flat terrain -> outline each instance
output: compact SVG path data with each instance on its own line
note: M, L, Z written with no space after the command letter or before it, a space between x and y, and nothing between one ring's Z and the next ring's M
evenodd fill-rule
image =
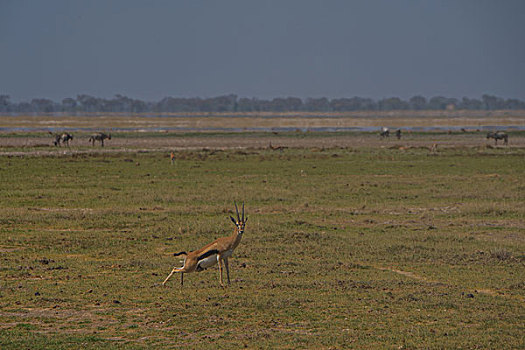
M523 132L510 132L509 146L496 146L477 131L460 132L408 133L401 139L381 140L376 133L255 132L249 133L209 132L115 132L104 148L87 145L87 131L80 130L69 148L51 146L50 135L43 131L22 131L0 134L0 348L200 348L396 348L522 348L525 343L525 205L525 144ZM182 289L175 277L164 287L160 284L178 261L171 253L195 249L234 230L228 216L234 213L233 201L245 202L249 218L244 239L230 260L232 285L220 289L217 268L186 276ZM175 151L175 164L170 164L169 151Z
M155 150L160 151L185 150L208 148L217 149L250 148L281 147L302 148L315 147L328 148L341 147L345 148L380 147L392 148L431 147L434 143L439 147L482 147L494 145L494 140L486 140L487 130L506 130L510 137L509 147L525 147L525 111L400 111L392 112L300 113L251 113L227 115L219 113L184 113L161 117L138 115L124 116L112 115L72 116L32 116L0 117L0 154L6 155L31 154L38 155L85 153L99 153ZM49 132L58 132L69 131L75 138L71 143L71 148L57 149L49 148L53 140ZM105 149L89 147L88 137L95 131L103 131L113 136L112 140L107 141ZM399 127L403 132L402 140L397 140L393 135L388 139L381 139L378 134L382 126L391 127L392 133Z
M76 133L70 147L52 147L53 138L46 134L34 136L24 134L13 137L0 137L0 155L30 155L41 156L87 154L100 154L130 152L162 152L169 153L173 151L212 149L218 150L239 149L306 148L384 148L405 150L413 148L419 148L429 150L434 144L438 149L455 148L462 147L475 149L496 148L503 148L508 150L525 148L525 132L516 132L510 133L508 147L503 146L500 140L497 147L493 139L486 140L486 133L477 132L467 133L405 133L399 141L394 135L386 139L382 139L375 133L348 132L344 133L315 133L289 132L287 133L210 133L188 134L160 133L121 133L113 134L112 139L105 141L105 147L101 147L98 142L93 148L88 141L89 134Z
M65 115L61 116L0 116L0 130L18 128L35 130L42 129L101 129L105 130L118 129L133 129L137 130L162 129L185 131L191 130L196 131L234 129L242 130L247 129L295 128L303 129L327 127L334 128L364 128L369 127L378 128L385 126L396 128L423 127L453 127L479 128L486 126L525 126L525 111L521 110L511 111L469 111L460 110L456 111L380 111L332 112L328 113L298 112L279 113L265 112L237 113L172 113L159 115L127 114L95 114L80 116Z

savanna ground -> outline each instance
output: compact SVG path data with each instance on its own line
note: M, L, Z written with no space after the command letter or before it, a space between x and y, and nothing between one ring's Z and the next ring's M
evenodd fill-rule
M70 148L55 148L44 131L0 134L0 348L7 348L241 348L523 348L525 341L525 204L525 133L510 132L509 146L495 146L480 132L454 133L408 133L401 139L380 140L376 133L220 133L116 133L104 148L87 146L87 133L78 133ZM230 234L233 226L227 217L234 213L233 201L245 202L249 219L245 235L230 261L232 284L220 289L217 268L185 276L183 288L176 275L164 288L161 283L174 265L180 265L172 252L197 248L220 236ZM169 150L175 150L175 164L170 164ZM289 148L270 149L269 144ZM437 150L428 150L436 142Z

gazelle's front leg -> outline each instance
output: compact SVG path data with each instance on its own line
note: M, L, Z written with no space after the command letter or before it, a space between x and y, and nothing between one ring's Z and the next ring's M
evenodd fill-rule
M228 284L230 284L229 267L229 265L228 258L226 258L222 261L224 261L224 264L226 268L227 278Z

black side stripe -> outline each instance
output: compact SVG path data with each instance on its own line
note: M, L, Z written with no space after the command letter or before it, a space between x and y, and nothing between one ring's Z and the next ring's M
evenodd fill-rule
M199 261L208 257L215 254L217 254L220 252L217 250L210 250L206 252L200 256L199 256L197 260Z

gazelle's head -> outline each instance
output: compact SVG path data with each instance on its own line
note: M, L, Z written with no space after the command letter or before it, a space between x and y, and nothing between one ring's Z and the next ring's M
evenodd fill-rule
M240 218L237 205L234 203L235 205L237 220L231 216L230 217L231 221L235 224L236 228L236 233L239 234L243 234L244 232L246 222L248 221L248 217L245 218L244 211L244 203L243 201L242 210L242 215Z

